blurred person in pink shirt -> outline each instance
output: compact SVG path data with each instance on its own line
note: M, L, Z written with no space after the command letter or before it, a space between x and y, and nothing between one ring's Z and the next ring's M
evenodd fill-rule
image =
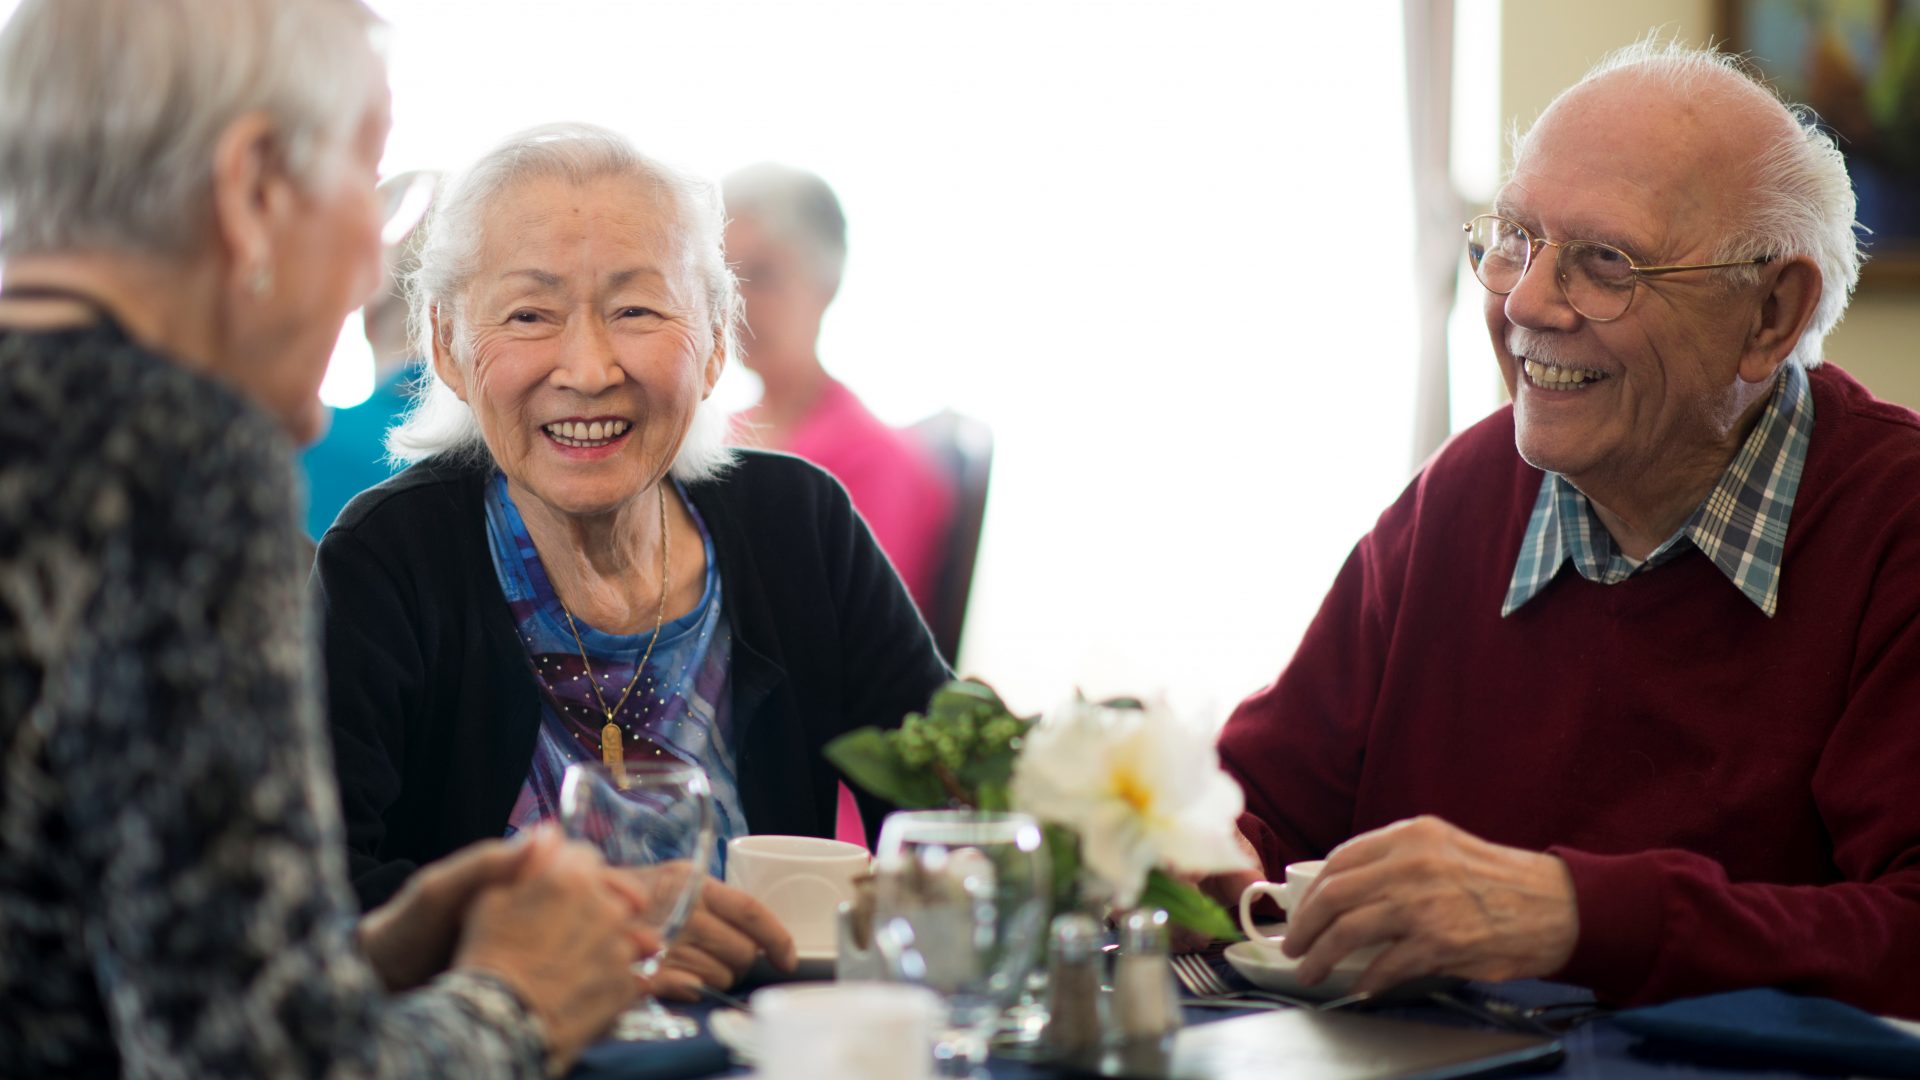
M923 612L929 610L952 517L954 497L950 481L912 435L891 428L874 416L851 390L828 374L816 351L824 312L835 298L846 258L846 220L833 190L817 175L784 165L763 162L730 174L723 182L726 213L725 249L740 281L748 328L743 360L765 385L760 402L739 416L734 438L742 443L788 452L817 464L840 480Z
M847 252L845 215L831 187L815 174L769 161L741 169L722 180L726 213L725 250L738 278L747 324L742 360L764 384L760 401L737 418L733 436L740 443L789 452L817 464L839 479L924 614L932 598L953 513L954 496L951 483L915 439L875 418L852 391L829 374L818 357L817 343L824 314L838 292ZM840 839L864 844L865 837L851 791L840 785L836 833Z

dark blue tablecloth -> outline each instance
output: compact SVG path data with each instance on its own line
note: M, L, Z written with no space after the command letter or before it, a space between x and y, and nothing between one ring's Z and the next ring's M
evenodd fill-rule
M1591 1021L1562 1036L1567 1058L1558 1068L1533 1075L1591 1080L1622 1080L1739 1077L1748 1080L1768 1080L1819 1075L1780 1069L1722 1067L1651 1053L1651 1045L1608 1018ZM650 1045L601 1044L590 1051L573 1075L574 1080L673 1080L680 1078L748 1074L749 1069L728 1067L724 1049L703 1031L700 1037L680 1044ZM1582 999L1586 993L1575 988L1543 982L1517 982L1483 988L1524 1007ZM1057 1076L1057 1071L1041 1066L995 1059L990 1070L995 1080L1033 1080ZM1381 1010L1383 1014L1436 1023L1473 1025L1474 1021L1433 1005ZM1188 1008L1185 1013L1187 1024L1209 1023L1241 1014L1224 1010ZM699 1006L680 1010L704 1019L711 1007Z

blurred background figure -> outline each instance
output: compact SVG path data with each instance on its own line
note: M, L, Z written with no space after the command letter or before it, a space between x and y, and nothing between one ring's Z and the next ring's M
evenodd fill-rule
M934 611L943 555L953 515L953 485L912 436L889 427L872 414L851 390L828 374L816 351L823 318L838 291L847 254L846 219L833 189L816 174L768 161L727 174L722 184L726 213L725 251L738 278L747 327L741 360L763 383L760 401L737 417L735 439L745 444L789 452L818 464L841 481L924 615ZM839 785L836 837L862 843L857 805L849 788ZM953 663L954 645L943 643Z
M385 274L380 292L364 306L361 323L373 363L372 394L356 405L331 409L330 425L324 437L305 451L300 461L307 480L307 532L316 542L352 496L390 477L399 467L388 460L384 442L387 431L402 417L411 399L410 385L420 372L419 354L408 334L409 308L401 287L406 269L417 260L422 221L439 186L439 174L428 171L410 171L382 181L377 191L386 224L383 233ZM356 334L356 323L350 319L343 334Z
M742 359L765 387L758 403L740 415L734 437L744 444L789 452L821 466L841 481L924 614L933 611L939 572L953 514L953 485L914 436L885 425L823 367L816 348L824 314L837 294L847 253L846 220L834 192L825 181L810 172L771 162L743 168L725 177L726 253L740 281L748 329Z

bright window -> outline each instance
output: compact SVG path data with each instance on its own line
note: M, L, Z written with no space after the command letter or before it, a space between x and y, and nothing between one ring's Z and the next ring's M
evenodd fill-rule
M389 21L396 120L386 170L452 166L522 126L567 118L622 128L648 152L710 174L771 157L818 171L838 188L851 222L849 270L822 340L822 359L884 418L903 424L948 405L990 422L998 438L992 492L963 669L997 682L1019 708L1038 709L1073 691L1160 693L1216 719L1282 668L1348 550L1410 475L1413 344L1404 87L1398 0L1306 5L1269 2L812 2L808 0L373 0ZM734 372L727 393L748 399L750 375Z

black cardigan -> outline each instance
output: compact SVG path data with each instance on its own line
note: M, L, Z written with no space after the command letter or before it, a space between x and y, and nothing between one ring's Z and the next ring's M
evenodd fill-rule
M367 908L391 896L414 869L477 839L500 836L528 772L540 719L540 691L491 562L483 493L493 469L434 459L419 464L351 501L319 544L312 582L322 615L333 745L348 836L351 877ZM949 672L902 584L836 480L796 457L747 451L724 477L688 486L713 538L734 640L731 679L740 798L754 832L832 836L835 822L837 774L819 752L834 735L863 726L897 726L906 712L921 708ZM870 834L886 807L861 793L861 806Z

